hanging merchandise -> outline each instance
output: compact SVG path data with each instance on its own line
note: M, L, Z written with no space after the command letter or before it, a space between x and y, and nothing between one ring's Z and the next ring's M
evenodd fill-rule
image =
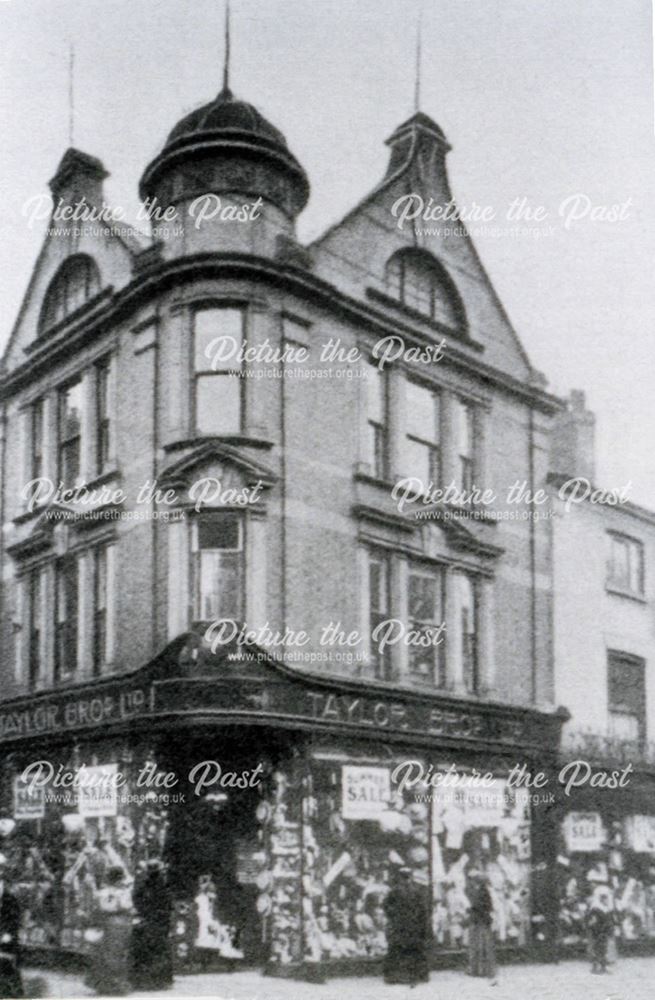
M467 946L471 887L469 882L472 870L483 872L488 878L493 907L492 927L498 942L523 946L528 940L530 924L529 894L531 849L528 798L525 790L510 789L504 779L498 778L482 787L437 788L432 797L432 916L433 932L438 944L461 949Z

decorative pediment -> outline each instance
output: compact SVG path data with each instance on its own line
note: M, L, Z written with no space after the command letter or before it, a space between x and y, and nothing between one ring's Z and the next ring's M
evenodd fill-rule
M206 442L163 470L158 479L159 490L174 490L180 506L204 506L208 507L237 506L256 503L265 490L270 489L277 480L277 475L267 467L245 455L238 448L218 442Z
M8 555L17 560L22 560L48 549L54 549L58 552L64 551L66 547L69 520L74 516L70 508L58 503L52 503L42 507L32 515L32 519L24 526L20 537L7 547Z
M452 550L482 557L497 558L504 552L503 548L491 543L482 536L483 527L472 528L463 523L462 518L452 516L452 511L444 505L434 505L434 509L430 508L425 511L426 515L432 515L424 520L417 520L415 511L410 515L415 527L422 528L423 544L427 554L435 556L443 553L444 543Z

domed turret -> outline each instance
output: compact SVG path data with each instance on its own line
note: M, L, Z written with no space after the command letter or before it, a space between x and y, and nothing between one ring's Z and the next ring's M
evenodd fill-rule
M140 183L140 194L143 199L162 207L175 206L186 230L198 215L198 210L187 211L194 200L204 195L216 195L205 214L221 222L218 198L226 205L254 204L260 198L263 203L257 217L274 223L278 233L292 236L295 218L305 205L309 194L309 185L305 172L288 148L283 134L266 120L253 105L234 98L229 88L225 87L215 99L186 115L172 128L161 153L147 166Z

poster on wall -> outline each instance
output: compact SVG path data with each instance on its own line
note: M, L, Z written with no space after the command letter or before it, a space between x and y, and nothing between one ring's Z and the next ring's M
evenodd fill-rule
M655 853L655 816L651 815L635 815L625 819L625 835L628 846L634 851L638 853Z
M605 841L605 832L600 814L596 812L572 812L567 815L564 825L564 833L567 846L569 852L593 852L601 849Z
M113 816L117 815L117 763L85 767L85 780L79 785L79 814L87 818Z
M30 788L31 783L23 780L22 775L15 777L14 786L14 807L13 814L15 820L36 820L45 818L45 788Z
M390 773L388 768L347 765L342 767L342 816L346 819L379 819L388 807L390 796Z

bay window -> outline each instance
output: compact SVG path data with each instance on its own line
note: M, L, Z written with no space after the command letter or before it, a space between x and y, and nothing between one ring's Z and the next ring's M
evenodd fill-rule
M241 620L243 616L244 558L244 524L242 515L229 511L204 514L195 521L193 527L194 535L195 619L202 621L228 619Z
M244 308L226 307L211 307L197 310L194 315L194 391L195 429L198 434L213 435L239 434L242 428L243 392L242 365L240 359L244 338L245 312Z

